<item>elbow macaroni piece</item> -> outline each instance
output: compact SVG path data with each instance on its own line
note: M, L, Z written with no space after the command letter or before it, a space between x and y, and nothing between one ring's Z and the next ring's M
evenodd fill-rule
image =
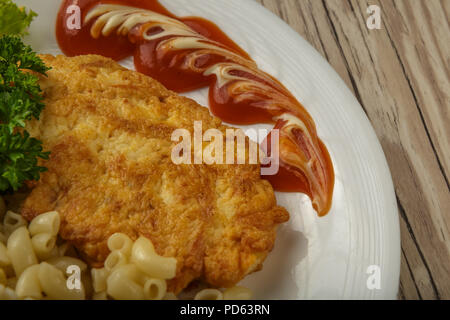
M140 237L134 242L132 249L131 258L131 262L135 264L141 271L145 273L149 276L153 278L166 279L171 279L175 277L176 273L176 264L177 262L175 258L170 258L159 256L155 251L153 245L150 240L144 237Z
M250 289L240 286L237 286L227 289L223 292L223 299L226 300L250 300L252 297L252 292Z
M107 279L107 294L113 298L119 300L144 300L144 291L143 287L139 283L142 276L139 270L136 266L132 264L128 264L116 268Z
M42 299L42 290L39 278L39 273L40 265L34 265L27 268L20 276L15 287L16 294L20 298L25 298Z
M32 236L42 233L51 234L49 235L55 236L58 234L60 226L60 217L57 211L52 211L54 212L49 212L42 214L38 216L33 219L29 226L29 231Z
M17 276L20 276L23 271L30 266L38 263L36 255L33 249L32 243L30 238L29 233L26 227L22 226L14 231L10 236L7 242L7 251L12 265Z
M127 264L128 260L124 253L120 251L114 251L109 254L104 263L104 268L109 272L111 272L116 268Z
M23 226L27 226L27 221L19 214L15 213L11 211L7 211L4 217L3 222L3 228L4 232L8 235L12 234L15 230Z
M165 280L160 279L156 279L148 278L144 283L144 288L143 286L145 299L150 300L162 300L166 294L167 290L167 285Z
M204 289L202 290L196 294L194 300L223 300L223 295L221 291L217 289Z
M32 244L34 251L39 259L40 261L45 260L50 258L51 256L56 243L56 236L53 235L49 233L39 233L34 235L31 239Z
M115 233L109 237L107 243L108 248L111 252L118 251L122 252L125 256L130 256L131 252L131 249L133 245L133 241L126 235L122 233Z

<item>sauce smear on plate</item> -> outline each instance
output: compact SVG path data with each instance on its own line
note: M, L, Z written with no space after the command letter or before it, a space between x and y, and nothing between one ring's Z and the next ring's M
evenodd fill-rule
M60 48L66 55L97 54L120 60L133 54L136 70L157 79L169 89L179 92L185 92L209 86L210 111L225 122L236 124L273 123L279 134L279 159L280 169L277 174L264 176L278 191L306 193L311 199L313 206L320 216L326 215L331 207L334 184L334 170L328 151L317 135L315 122L299 101L276 79L259 69L253 59L214 24L206 19L195 17L177 17L155 0L148 1L132 0L64 0L57 17L56 34ZM77 5L81 10L81 29L73 29L68 22L74 14L72 5ZM267 147L266 153L271 154L271 150ZM272 132L266 140L272 139Z

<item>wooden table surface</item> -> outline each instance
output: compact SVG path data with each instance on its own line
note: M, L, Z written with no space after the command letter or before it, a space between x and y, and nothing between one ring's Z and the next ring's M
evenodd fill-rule
M450 299L450 189L449 185L450 165L450 31L449 23L450 0L256 0L287 22L318 50L329 62L354 93L372 123L386 155L394 181L400 216L402 251L399 299ZM366 9L371 5L378 5L381 10L381 29L369 30L366 24L369 15Z

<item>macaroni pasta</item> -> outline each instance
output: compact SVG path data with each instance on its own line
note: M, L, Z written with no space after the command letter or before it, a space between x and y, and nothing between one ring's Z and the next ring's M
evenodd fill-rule
M87 264L77 257L76 250L68 243L58 244L62 241L57 239L61 220L59 214L54 211L39 215L28 224L20 215L6 209L4 200L0 197L0 234L0 299L68 299L72 300L85 299L104 300L109 299L132 300L172 300L177 299L176 295L167 291L167 280L174 278L176 274L176 259L158 255L149 239L140 236L135 242L123 233L116 233L110 236L107 242L110 253L106 259L103 268L89 268ZM195 300L251 299L251 290L241 287L234 287L223 291L216 289L203 289L195 295ZM79 277L72 283L71 275Z

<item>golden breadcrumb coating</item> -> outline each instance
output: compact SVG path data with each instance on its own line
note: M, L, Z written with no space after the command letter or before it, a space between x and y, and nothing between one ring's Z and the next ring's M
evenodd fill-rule
M134 240L141 235L151 239L157 252L164 256L177 257L177 276L169 282L169 290L178 293L195 279L201 279L214 286L231 287L246 275L258 269L274 245L277 225L288 220L288 212L277 205L272 186L260 177L260 165L175 165L171 159L171 150L178 142L171 142L171 134L177 128L183 128L193 132L193 121L203 121L203 129L216 128L223 132L228 128L197 103L168 90L156 81L142 74L125 69L111 59L93 55L73 57L42 55L42 60L53 69L48 72L48 78L41 77L40 84L44 92L46 106L39 121L33 120L26 126L33 136L43 141L45 150L51 151L50 160L39 163L49 168L38 182L29 182L32 191L21 208L21 213L29 220L42 213L54 210L59 212L62 219L60 236L72 243L93 266L101 266L108 253L106 242L109 236L116 232L126 233Z

